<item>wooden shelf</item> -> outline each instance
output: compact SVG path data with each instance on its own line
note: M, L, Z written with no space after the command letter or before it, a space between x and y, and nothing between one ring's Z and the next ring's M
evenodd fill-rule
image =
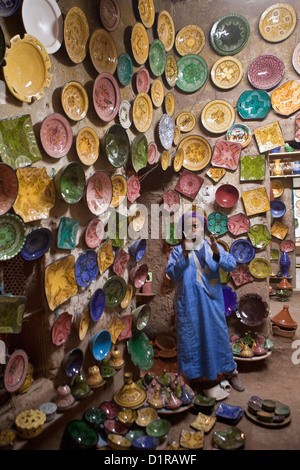
M292 175L284 175L274 176L270 175L270 179L291 178L298 178L300 177L300 173L299 175L294 175L294 174Z

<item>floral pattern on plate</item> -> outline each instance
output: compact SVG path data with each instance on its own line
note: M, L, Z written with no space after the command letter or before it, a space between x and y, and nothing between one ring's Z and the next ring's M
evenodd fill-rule
M297 15L293 7L289 5L282 3L278 3L271 6L264 11L260 18L259 23L259 31L263 38L267 41L275 43L280 42L284 40L291 35L295 28L297 21Z
M248 236L253 246L257 248L264 248L270 244L271 240L271 235L267 226L263 224L255 224L250 228L248 232Z
M80 222L74 219L67 217L62 216L59 226L57 238L57 247L61 249L75 249L76 245L76 241L77 233L80 223Z
M112 240L108 240L100 246L100 247L97 254L97 259L99 271L100 275L101 275L113 264L114 260L114 254L112 246Z
M248 71L248 79L252 86L258 89L267 90L273 88L280 83L284 75L285 71L285 67L283 62L280 58L275 55L271 54L264 54L259 56L251 62Z
M221 134L227 131L233 124L235 120L235 112L233 107L227 101L221 100L213 100L208 103L203 109L201 115L201 121L204 127L210 132L216 134Z
M274 122L261 127L254 130L255 137L260 151L262 153L285 145L284 138L278 121Z
M210 37L211 45L216 52L221 55L234 55L241 51L246 45L250 35L250 26L246 18L242 15L235 13L230 13L218 19L211 28Z
M218 87L222 89L230 89L236 86L241 80L243 76L243 67L240 61L238 59L228 56L230 57L223 57L216 62L213 66L211 70L211 77L214 84Z
M90 39L89 44L89 51L92 62L96 70L100 74L106 72L112 74L116 71L118 61L116 45L111 35L104 29L99 29L94 31Z
M139 65L143 65L146 61L148 57L149 51L149 42L146 29L142 23L138 22L133 27L131 35L131 46L133 55L135 60Z
M102 214L106 211L110 204L112 199L112 192L113 192L111 180L109 176L106 172L99 170L93 174L88 183L86 189L86 201L89 209L93 214L98 215Z
M208 230L213 234L217 236L219 236L225 234L228 230L227 224L228 222L228 216L225 214L221 212L214 212L208 215Z
M82 120L86 116L88 109L89 102L88 100L88 96L84 88L80 83L75 81L68 82L63 88L61 99L63 108L65 113L71 120L78 121Z
M97 114L104 122L108 122L114 119L118 112L120 103L120 91L116 79L110 73L104 72L98 76L94 83L93 92L93 101L95 110Z
M180 90L191 93L197 91L203 86L207 79L208 73L208 69L206 61L198 55L194 54L189 54L180 58L177 63L178 71L178 75L176 85Z
M196 136L189 136L183 139L180 143L178 147L178 152L183 149L184 156L183 161L183 165L185 169L192 171L198 171L204 168L210 162L211 158L211 148L209 142L204 138L200 136L194 135Z
M159 39L161 40L165 47L165 50L168 52L172 49L175 41L175 29L173 20L170 14L165 10L164 10L159 13L157 25L157 30Z
M93 250L87 250L79 255L78 259L76 260L75 267L75 271L76 281L78 285L82 287L86 287L90 285L96 278L99 272L97 261L97 253Z
M89 166L95 163L99 156L99 138L97 134L94 129L87 127L83 127L79 132L76 139L76 148L77 154L79 158L82 163Z
M133 108L133 121L134 125L139 132L146 132L149 128L152 122L153 114L153 108L151 100L147 93L142 92L138 94L134 101Z
M265 188L261 187L253 190L247 191L242 193L242 198L245 208L247 216L259 214L265 212L270 211L270 204L268 196Z
M287 226L283 223L279 221L277 221L272 225L271 230L272 237L273 236L281 240L283 240L286 236L290 227Z
M269 94L264 90L246 90L239 96L237 108L240 115L243 119L262 119L266 117L269 112L271 108L271 100Z
M238 287L247 283L255 281L254 280L254 279L251 275L249 270L249 266L246 264L237 264L236 268L231 274L232 279L236 287Z
M264 180L265 176L265 168L266 164L265 159L265 155L243 155L240 159L240 181L260 180Z
M204 179L197 175L186 170L184 170L175 188L175 190L188 197L191 199L194 199L198 193L204 181Z
M155 9L154 5L153 0L139 0L138 2L138 6L139 12L141 19L142 22L146 28L151 28L153 25L155 18Z
M87 54L88 49L89 29L89 25L86 17L84 13L81 9L77 7L72 7L68 12L64 22L64 41L67 53L72 62L77 64L83 62Z
M130 256L121 246L117 251L114 261L113 265L113 269L114 273L118 276L123 277L128 263L130 259Z
M279 114L286 116L288 116L300 109L300 85L299 81L294 80L290 80L274 91L271 96L271 103L274 110Z
M242 148L242 144L219 139L215 142L215 146L211 162L213 166L219 167L231 170L235 170L238 166L240 158Z
M189 54L199 54L203 48L205 44L205 36L203 30L199 26L195 25L188 25L184 27L177 33L175 41L175 46L178 53L182 56Z
M171 54L168 54L166 60L165 73L165 77L169 85L169 86L174 87L176 84L178 77L178 69L177 62L173 54L169 53Z
M159 122L159 135L160 141L163 147L167 150L168 150L172 147L174 135L174 124L171 118L168 114L164 114L161 118Z
M222 177L226 174L226 170L223 168L217 168L211 167L207 172L206 174L215 182L216 182L220 181Z
M48 305L51 311L53 311L59 306L77 294L78 290L75 275L75 256L70 255L59 259L46 267L44 280L45 284L45 292Z
M42 145L44 149L48 155L54 158L60 158L65 156L69 151L71 147L73 139L72 129L67 119L63 116L57 113L55 113L50 115L43 121L40 132L40 136Z

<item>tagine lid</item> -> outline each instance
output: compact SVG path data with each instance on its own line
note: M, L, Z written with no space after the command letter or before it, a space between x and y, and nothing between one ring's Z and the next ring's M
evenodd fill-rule
M131 372L126 372L124 375L124 384L122 388L114 395L114 400L117 405L123 408L129 408L136 409L141 407L146 402L147 398L146 392L135 384L132 379L133 375Z
M282 279L280 282L276 287L279 289L288 290L293 290L293 288L292 286L287 279L286 275L285 277L284 275Z
M276 325L280 327L289 328L295 328L299 325L294 321L290 314L289 310L289 306L288 304L284 304L282 309L278 314L271 318L271 322Z

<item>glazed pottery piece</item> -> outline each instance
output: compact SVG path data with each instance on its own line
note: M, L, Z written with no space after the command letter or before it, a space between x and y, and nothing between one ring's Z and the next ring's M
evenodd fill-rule
M161 79L160 78L156 78L152 83L151 88L151 99L155 107L158 108L163 104L164 98L164 87Z
M72 129L68 121L65 117L58 113L53 113L46 117L43 122L40 131L40 136L42 145L46 153L50 156L54 158L61 158L67 155L71 147L73 139Z
M175 188L176 191L186 196L191 199L194 199L198 193L204 181L204 179L197 175L187 170L184 170Z
M255 248L264 248L270 244L271 240L271 235L267 226L263 224L254 224L248 231L248 236L252 244Z
M62 450L95 450L98 439L97 433L93 426L89 424L86 421L74 419L68 423L63 436L60 448Z
M93 219L88 225L85 232L85 241L88 247L92 249L97 248L103 239L104 233L104 226L102 221L98 219Z
M175 109L175 100L174 96L172 92L168 92L165 97L165 102L164 102L166 113L171 117L173 116ZM173 140L174 142L174 137Z
M118 340L119 336L126 326L125 325L119 317L118 314L115 314L107 327L107 329L110 333L111 335L111 339L113 344L116 344L117 340ZM115 356L116 362L117 363L118 361L116 356L118 355L115 350L113 350L111 356L110 364L112 367L112 360ZM114 367L113 368L117 370L117 369L118 368Z
M158 77L162 75L165 69L166 61L166 53L164 45L159 39L155 39L152 43L149 50L149 65L152 72L156 77Z
M121 99L120 98L120 90L116 80L113 75L108 72L102 72L96 79L94 83L93 90L93 100L94 108L97 114L101 120L105 122L109 122L113 120L116 116L118 112Z
M254 130L254 133L260 152L263 153L279 147L284 146L284 140L280 126L279 121L274 122L261 127Z
M98 266L100 275L101 275L113 264L114 260L114 255L112 247L112 242L113 241L109 240L108 241L102 244L99 249L97 255Z
M240 158L240 181L263 180L265 179L265 175L266 159L265 155L242 155Z
M211 159L212 152L210 145L207 140L200 136L189 136L183 139L180 143L178 147L178 151L182 149L184 154L183 159L183 167L187 170L194 171L198 171L206 167Z
M242 408L238 406L235 406L227 404L222 402L223 403L220 403L216 411L216 416L220 421L224 421L230 424L230 423L235 424L240 420L244 412Z
M127 439L124 436L116 434L110 434L107 436L109 445L113 450L115 450L119 451L124 450L128 450L131 446L132 442Z
M111 434L117 434L123 436L127 433L128 430L125 424L118 420L106 419L103 423L103 427L106 434L106 435Z
M235 118L235 112L231 104L224 100L211 100L203 109L201 115L201 121L203 126L210 132L214 134L221 134L225 132L234 124Z
M57 346L64 344L67 340L71 332L72 323L73 317L67 312L65 312L58 316L58 317L55 321L52 327L52 333L51 331L52 339L52 343Z
M281 115L288 116L292 114L300 109L300 82L295 80L290 80L274 91L271 96L271 103L273 108L277 113Z
M215 195L216 201L220 206L226 208L230 208L234 207L237 203L239 199L239 192L237 188L233 185L229 184L223 184L217 188Z
M250 26L246 18L242 15L235 13L230 13L218 19L211 28L210 35L210 42L215 52L221 55L226 56L234 55L241 51L246 45L250 35Z
M150 75L147 68L146 67L142 67L138 72L136 78L136 84L137 92L140 93L148 93L148 92L150 88L151 78L150 80Z
M285 251L288 253L289 252L293 252L295 249L295 243L291 240L285 240L280 243L280 249L282 252Z
M138 265L130 271L129 275L132 282L135 288L140 288L143 286L146 281L148 274L148 266L145 264L140 264L142 265Z
M112 341L111 340L111 336L108 330L103 330L91 336L91 337L89 341L89 347L91 352L93 356L96 361L100 361L104 359L107 355L110 349Z
M124 298L126 291L126 283L124 279L118 276L112 276L104 283L103 289L105 296L105 306L111 308L118 306Z
M140 370L148 370L152 367L153 363L153 358L154 354L153 347L149 343L149 339L144 332L140 333L133 333L132 337L128 339L127 344L127 349L129 353L134 364L140 368Z
M299 75L300 73L300 43L298 43L295 48L293 52L292 59L292 63L295 70Z
M226 233L228 229L227 226L228 219L227 215L221 212L216 211L208 215L208 229L211 233L216 235L217 236L222 235Z
M171 422L165 419L156 419L147 425L146 430L146 434L149 436L156 437L160 439L166 436L167 436L168 433L171 427Z
M120 390L114 395L114 400L120 408L127 408L136 409L140 408L145 404L147 397L146 392L135 384L132 379L132 373L127 371L124 375L124 384Z
M16 440L17 434L16 430L10 429L3 429L0 433L0 450L11 450L14 448Z
M78 259L76 260L75 267L75 275L77 284L81 287L86 287L90 285L96 278L99 272L97 261L97 253L92 250L87 250L79 255Z
M125 360L123 358L122 354L120 350L117 346L115 346L111 353L110 361L110 365L116 370L119 370L123 368L125 364ZM123 329L121 330L121 327L120 330L122 331L126 328L125 324L123 322ZM125 417L123 414L123 418L125 419ZM113 343L117 341L112 341ZM119 333L118 336L119 338Z
M38 409L46 415L46 419L45 422L49 422L53 420L55 418L57 409L57 405L55 403L51 402L45 402L40 405Z
M18 436L22 439L31 439L36 437L43 432L43 426L46 420L46 415L41 411L37 409L28 409L18 414L15 420L15 424Z
M151 28L153 25L155 18L155 9L154 5L153 0L139 0L138 3L138 8L142 23L143 23L146 28Z
M78 290L75 275L75 258L72 254L61 258L48 265L45 270L45 277L44 281L45 287L45 292L49 308L52 312L60 305L77 294Z
M62 217L59 225L57 239L57 247L63 249L68 249L70 250L75 249L76 245L77 232L79 227L80 222L76 220L66 217Z
M99 407L99 409L104 410L108 419L115 419L117 416L120 410L119 406L114 402L112 401L107 400L107 401L102 402Z
M253 190L247 191L242 193L242 198L247 216L255 215L266 212L270 210L270 204L268 196L265 188L261 187Z
M154 396L148 397L147 395L147 401L149 405L157 410L161 410L164 406L164 404L160 395L160 393L159 389L156 389L153 395Z
M137 416L137 411L129 408L125 408L118 413L118 420L126 425L127 429L127 431L125 435L125 437L130 438L127 436L128 432L128 428L130 428L136 420ZM131 440L132 442L132 439L128 439ZM132 436L134 435L133 433Z
M227 56L220 59L214 64L211 70L211 78L213 82L218 88L225 89L230 89L236 86L241 80L243 76L243 67L240 61L233 57Z
M133 73L133 66L132 61L130 57L127 53L124 53L119 56L117 64L117 74L120 84L124 86L128 86L131 81Z
M73 406L75 402L75 398L72 396L71 391L69 386L65 384L63 384L58 387L57 392L57 400L56 402L58 411L64 411L68 409L72 406Z
M234 426L227 429L220 431L215 431L213 434L213 440L217 446L221 449L226 450L233 450L242 448L245 444L245 434L237 427Z
M24 384L28 370L29 363L28 361L28 357L25 351L21 349L15 350L8 359L5 367L3 381L4 386L7 392L14 393Z
M158 414L155 408L149 407L142 407L137 410L137 416L136 423L139 427L143 427L145 428L153 421L158 419Z
M270 201L271 213L273 217L274 218L278 218L282 217L285 213L286 211L286 207L283 201L278 200Z
M92 407L94 408L88 408L85 412L83 416L83 420L91 426L97 431L106 419L106 413L102 410L98 409L100 408Z
M247 233L250 228L250 220L245 214L241 213L236 214L236 215L229 217L227 224L228 229L232 234L237 236L242 234Z
M133 322L133 324L136 329L136 330L141 331L146 327L150 320L151 314L151 308L148 304L144 304L132 310Z
M19 7L20 3L20 0L13 0L9 2L3 2L0 6L0 17L8 17L15 13Z
M160 142L164 149L168 150L172 147L174 135L174 125L171 117L167 114L162 114L164 115L160 118L159 125L159 130L158 128Z
M204 432L202 431L188 431L184 429L181 431L180 438L180 445L186 449L193 450L198 450L203 448L204 444Z
M239 97L237 106L239 114L242 118L247 120L254 119L264 119L270 111L271 107L271 99L267 92L263 90L246 90Z
M292 329L297 328L298 324L292 317L289 310L289 305L285 304L280 312L271 318L271 322L275 325L280 327L281 328Z
M115 124L110 127L103 138L102 143L103 152L107 158L110 164L115 168L119 168L126 164L130 154L130 145L129 138L125 129L121 125Z
M134 125L138 131L142 133L147 131L152 123L153 113L153 106L150 98L148 94L144 92L140 92L137 96L134 101L133 108L133 121Z
M5 53L3 71L5 81L8 88L15 98L23 102L29 103L34 99L39 100L45 95L44 88L50 88L52 78L49 72L51 66L51 62L48 54L43 44L36 38L29 34L25 34L22 40L19 35L14 36L10 41L10 48L7 48Z
M199 54L203 48L205 44L205 36L203 30L199 26L195 25L188 25L184 27L177 33L175 41L175 46L178 53L183 56L190 54Z
M215 144L214 152L213 153L211 162L213 166L219 167L231 170L235 170L238 166L241 154L242 146L241 144L220 139L218 139Z
M14 258L22 249L24 245L26 237L26 230L25 225L20 217L16 215L12 214L8 214L0 216L0 261L5 261Z
M280 58L275 55L271 54L263 54L254 59L251 63L248 70L248 79L252 86L257 89L266 90L273 88L279 84L283 77L285 72L285 67L283 62Z
M266 41L274 43L280 42L286 39L291 35L295 28L297 21L297 16L295 11L293 7L287 4L281 3L277 3L267 8L262 14L259 21L259 31L261 35Z
M250 241L242 239L241 239L234 241L230 248L230 252L234 257L238 263L244 264L245 263L249 263L254 258L255 254L255 250L252 244Z
M173 163L173 165L174 171L178 173L181 169L183 165L184 159L184 152L183 148L180 148L176 153Z
M5 215L12 207L17 197L18 193L18 179L16 173L11 166L5 163L0 163L0 183L1 187L0 198L0 216Z
M188 54L180 58L177 63L178 73L177 77L176 86L181 90L185 92L192 93L198 90L203 86L207 79L208 73L208 69L207 64L203 58L198 55L194 54Z
M122 248L120 246L117 251L114 261L113 266L113 270L116 275L120 277L123 277L128 263L130 258L129 254Z
M199 412L196 418L191 424L190 426L197 431L203 431L204 433L208 433L212 428L216 422L216 418L215 417L211 417Z
M103 290L104 289L98 288L93 294L91 298L90 305L90 314L91 318L94 322L98 321L101 317L103 313L105 304L105 294Z
M21 332L23 319L27 300L27 298L23 296L18 296L1 294L0 299L0 333L5 334L10 333L17 334Z
M118 114L120 123L123 128L126 129L130 128L132 123L132 111L131 104L126 100L122 100L120 104Z
M173 47L175 40L175 29L173 20L171 15L165 10L164 10L159 13L157 24L157 31L159 39L161 40L164 45L166 51L169 52Z
M125 297L124 298L120 304L121 308L125 309L129 304L133 295L133 286L129 285L127 285ZM129 317L133 318L130 316L129 316ZM127 314L126 317L127 319ZM124 318L123 319L124 321Z
M228 286L222 286L222 290L225 308L225 316L229 316L232 312L236 310L238 305L238 296L236 292L232 290L232 288Z
M101 375L100 370L98 366L92 366L88 368L87 381L87 382L91 389L95 389L100 387L104 385L106 383L102 376ZM97 408L95 410L95 414L97 418L97 422L101 421L102 423L106 416L106 415L104 411ZM91 421L91 417L89 415L89 421ZM86 415L84 419L87 419Z
M68 377L72 378L79 374L80 371L83 363L83 352L81 349L77 348L69 351L64 357L62 363L63 369L64 367L65 372Z
M243 146L241 147L244 148L250 143L251 139L251 131L248 126L247 126L243 124L233 124L228 130L226 134L226 140L232 142L239 143Z
M283 240L287 234L289 229L289 227L281 222L279 221L277 221L272 225L271 230L271 235L278 239Z
M81 162L85 165L90 166L96 162L99 156L99 139L97 134L93 128L87 127L83 127L79 132L76 139L76 148L77 154Z
M111 32L114 31L118 28L120 20L120 9L117 0L101 0L99 8L100 18L103 25L107 30Z
M140 262L144 255L146 250L146 240L144 239L140 239L130 244L129 248L129 252L132 257L134 258L137 263Z
M136 173L147 166L148 160L148 142L146 136L142 134L135 137L132 144L131 157L133 167Z
M132 27L131 38L131 47L134 59L138 65L143 65L148 58L149 50L149 42L146 29L142 23L138 22Z
M150 436L143 435L141 436L135 437L132 441L132 447L137 450L144 450L148 451L151 450L155 450L158 446L160 442L158 438Z
M0 120L0 129L3 144L1 145L0 152L1 160L15 170L20 167L25 167L42 159L42 156L38 147L30 115L26 114L26 115Z
M222 177L225 176L226 172L227 171L223 168L218 168L210 167L206 174L209 177L216 183L221 180Z
M177 125L175 125L174 128L174 135L173 142L176 147L180 142L181 138L181 134L180 127Z
M93 214L98 216L103 214L108 208L111 202L113 193L112 183L110 177L105 171L99 170L94 173L88 181L86 187L85 193L85 197L88 208Z
M85 89L79 82L75 81L70 81L65 84L62 90L61 98L62 104L63 109L68 118L72 120L77 122L82 120L86 116L88 109L89 105L89 101L87 93Z
M269 314L269 309L267 304L263 301L262 297L256 294L244 294L239 300L239 304L236 313L237 316L242 323L249 326L257 326L261 324L263 320L267 318Z
M116 71L118 59L116 46L113 37L104 29L96 29L92 34L89 43L89 53L93 64L97 72L101 74L106 72L112 74Z
M180 198L178 193L174 190L168 190L170 191L166 191L163 195L164 205L164 209L171 213L175 212L179 209L180 205Z
M187 112L183 112L178 115L176 119L176 123L179 127L181 132L190 132L195 126L195 122L196 124L195 118L192 114Z
M71 61L76 64L83 62L87 54L88 48L88 44L89 34L90 34L88 21L84 13L81 9L77 7L72 7L68 12L64 21L64 41L67 53Z

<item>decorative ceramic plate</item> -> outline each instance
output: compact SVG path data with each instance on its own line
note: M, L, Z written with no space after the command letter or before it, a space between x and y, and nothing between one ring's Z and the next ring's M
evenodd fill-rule
M5 389L10 393L14 393L24 384L28 370L29 362L28 357L25 351L18 349L12 353L12 354L9 358L7 363L5 367L3 380Z
M219 139L215 142L215 146L212 158L212 165L214 166L223 168L231 170L235 170L238 166L240 158L242 148L242 144Z
M180 199L179 195L176 191L172 190L168 190L163 194L164 208L166 210L171 213L175 212L179 209L180 205Z
M18 193L18 179L15 171L10 165L0 162L0 189L1 187L0 196L0 216L6 214L12 207L17 197Z
M103 289L105 294L105 306L110 308L117 307L121 303L125 296L127 287L126 283L124 279L118 276L113 276L105 282Z
M55 188L53 180L47 175L46 168L24 167L26 168L18 168L16 172L19 186L18 195L13 206L14 212L21 217L25 223L37 220L48 219L50 210L54 207L55 201Z
M235 55L243 49L247 43L250 35L250 26L246 18L242 15L236 13L232 13L219 18L213 25L210 32L210 38L211 44L216 53L225 56Z
M131 285L127 285L126 292L125 296L123 300L120 304L121 308L124 309L128 306L131 300L133 293L133 288ZM127 325L127 323L125 323L125 319L127 320L129 324L132 323L132 316L130 315L124 315L126 316L122 317L122 321ZM130 336L127 337L130 337L131 335L129 332ZM127 318L128 316L128 320Z
M108 122L114 119L118 112L120 104L120 91L116 79L109 73L104 72L98 76L94 83L93 92L93 99L94 107L98 116L99 116L102 121Z
M119 81L123 86L127 86L131 81L133 73L133 66L132 61L130 57L127 53L124 53L119 56L117 64L117 74Z
M255 224L250 228L248 232L248 236L253 246L257 248L264 248L270 244L271 240L271 235L267 226L263 224Z
M159 107L163 104L164 96L164 87L162 82L160 78L158 78L152 83L151 90L151 98L154 105L154 106L158 108Z
M226 170L223 168L216 168L212 167L206 172L207 176L211 178L214 182L216 182L220 181L222 177L226 174Z
M73 140L73 136L72 129L67 119L62 115L57 113L53 113L44 119L40 131L40 136L42 145L46 153L50 156L54 158L61 158L65 156L69 151L71 147Z
M88 48L88 41L90 32L89 29L89 25L86 17L84 13L81 9L77 7L72 7L68 12L65 19L64 24L64 41L67 53L72 62L77 64L83 62L87 54Z
M238 100L237 108L240 115L243 119L262 119L266 117L269 112L271 108L271 99L267 92L263 90L245 90L240 96Z
M236 86L241 80L243 76L243 66L239 60L230 56L226 56L219 59L213 66L211 70L211 78L214 84L218 87L222 89L230 89Z
M230 184L225 184L221 185L216 189L215 193L215 197L216 203L220 206L224 208L231 208L236 205L239 199L239 192L235 185Z
M114 31L118 28L120 20L120 9L117 0L101 0L100 3L99 14L100 12L100 18L105 29L109 31Z
M136 175L132 175L128 178L127 183L127 196L128 200L132 203L140 196L140 184L139 179Z
M0 297L0 334L19 334L22 330L22 326L24 314L26 306L27 298L23 296L18 296L2 294Z
M284 190L284 188L283 184L279 181L272 180L271 183L272 191L273 189L274 198L278 198L279 197L283 194Z
M168 151L166 150L164 151L163 152L161 158L161 166L164 171L166 171L168 168L170 164L170 156Z
M66 342L71 332L72 322L73 316L67 312L63 312L65 313L60 314L53 324L51 334L52 339L52 343L57 346L60 346Z
M259 31L262 36L266 41L275 43L280 42L284 40L291 35L294 30L296 26L297 20L297 15L293 7L287 4L282 3L278 3L271 6L264 11L260 18L259 23Z
M113 265L114 259L114 254L112 246L112 240L108 240L100 246L100 247L97 254L98 266L100 275L102 275L109 267Z
M132 112L131 105L127 100L122 100L124 101L121 101L118 113L119 119L121 126L125 129L129 129L132 123L132 119L131 112Z
M86 183L85 171L81 164L75 161L73 161L60 169L58 173L54 177L55 184L57 192L62 199L68 204L75 204L81 200L84 194Z
M103 240L104 232L104 225L102 221L98 219L93 219L88 225L85 231L85 241L88 247L92 249L97 248L102 241Z
M213 434L213 440L217 446L221 449L226 450L234 450L242 448L245 444L245 436L244 432L234 426L221 431L215 431Z
M113 189L113 193L112 200L110 206L112 207L116 207L120 205L123 201L125 198L127 194L127 181L125 177L121 175L116 175L111 178L111 180Z
M69 217L62 216L60 222L57 237L57 247L61 249L67 249L71 250L76 248L76 240L78 228L80 223L76 220Z
M173 142L176 147L180 142L181 138L181 134L180 127L177 125L175 125L174 128L174 135Z
M201 121L204 127L210 132L214 134L220 134L226 132L233 124L235 120L235 112L233 108L227 101L221 100L213 100L208 103L203 109L201 115Z
M104 29L99 29L94 31L91 37L89 44L89 51L92 62L96 70L100 74L106 72L112 74L116 71L118 59L117 55L117 51L115 43L111 35Z
M287 234L289 229L289 227L279 221L277 221L272 225L271 230L272 237L273 236L281 240L283 240Z
M191 93L194 92L202 87L206 81L208 74L208 69L207 64L203 58L198 55L194 54L189 54L180 58L177 64L178 70L178 74L177 78L176 85L180 90Z
M174 159L173 165L175 172L179 172L181 169L183 165L184 159L184 152L183 148L179 148L177 152Z
M278 120L272 123L256 129L255 128L254 133L260 152L263 153L271 150L285 145L284 139Z
M295 249L295 243L291 240L285 240L280 243L280 249L282 252L285 251L288 253L289 252L293 252Z
M147 32L143 24L139 22L133 26L131 37L131 46L133 55L136 62L140 65L144 64L148 58L149 50L149 42Z
M81 287L86 287L90 285L96 278L99 272L97 261L97 253L93 250L87 250L79 255L78 259L76 260L75 267L75 275L77 284Z
M89 166L95 163L99 156L99 138L95 130L89 127L83 127L79 132L76 139L76 148L77 154L81 162L86 165Z
M200 136L189 136L185 138L181 141L179 145L178 150L182 149L184 153L184 157L183 164L184 168L191 171L198 171L204 168L210 162L212 153L211 148L207 140Z
M21 250L25 242L26 234L26 229L24 224L21 218L13 214L7 214L0 217L0 261L4 261L12 258L16 256Z
M45 284L45 292L49 308L52 312L59 306L77 294L78 290L75 275L75 256L70 255L65 257L61 258L47 266L45 270L44 282Z
M293 66L295 70L299 75L300 73L300 41L295 48L293 52L292 61Z
M204 179L197 175L186 170L184 170L175 188L175 190L188 197L192 199L194 199L198 193L204 181Z
M138 2L138 6L140 17L142 22L146 28L151 28L153 25L155 18L155 7L153 1L154 0L139 0Z
M203 48L205 43L205 36L203 30L199 26L193 25L188 25L184 27L177 33L175 41L175 46L178 53L182 56L189 54L199 54Z
M149 54L149 65L151 70L153 74L157 77L161 76L164 72L166 64L166 52L164 46L164 45L159 39L155 39L151 45L150 47Z
M244 155L240 157L240 181L261 180L265 180L265 175L266 159L265 155Z
M248 217L244 214L243 213L239 213L230 217L229 218L227 224L228 229L233 235L238 236L248 232L250 228L250 221Z
M230 248L230 252L237 262L242 264L249 263L254 258L255 254L255 250L252 244L247 240L241 239L242 240L237 240L232 244Z
M295 80L290 80L280 87L273 92L271 96L271 103L273 108L277 113L285 116L289 116L300 109L300 82Z
M103 290L104 289L98 288L100 289L96 289L91 298L89 309L90 309L90 314L92 321L97 322L101 317L103 313L105 305L105 294Z
M261 296L256 294L245 294L240 298L239 303L238 309L236 313L237 316L242 323L248 326L257 326L261 324L265 318L267 318L269 313L269 309L267 303L263 301Z
M171 15L165 10L164 10L159 13L157 27L158 36L164 45L166 51L169 52L173 47L175 40L175 29L173 20Z
M254 279L251 275L249 270L249 266L246 264L237 264L236 269L232 272L230 273L233 281L236 287L249 283L254 281Z
M128 263L130 259L130 255L124 249L120 247L117 251L114 261L113 266L113 271L117 276L124 277L124 274Z
M248 71L248 79L251 84L254 88L265 90L269 90L279 84L283 77L285 72L285 67L283 62L278 56L271 54L264 54L259 56L251 62Z
M179 127L181 132L189 132L193 130L195 126L196 120L195 122L195 117L190 113L186 112L183 112L178 115L176 119L176 123Z
M147 139L145 135L141 134L141 135L136 136L133 141L131 154L132 164L134 169L136 173L143 168L147 166L148 158L148 143Z
M259 214L270 210L270 204L268 196L265 188L261 187L253 190L247 191L242 193L242 198L247 216Z
M149 128L152 122L153 114L153 108L151 100L147 93L139 93L136 98L134 102L133 109L133 122L136 128L140 132L146 132Z
M171 53L167 55L166 60L165 73L165 77L169 86L174 87L176 84L178 77L178 69L177 62L173 54Z
M286 206L283 202L283 201L278 200L274 200L270 202L271 209L271 213L274 219L277 218L281 218L286 212Z
M156 163L158 154L158 151L157 146L155 142L150 142L148 146L148 162L149 164L153 164Z
M44 87L49 88L51 83L51 76L49 72L51 65L50 59L48 54L42 43L29 34L25 34L22 40L19 35L14 36L10 42L10 48L7 48L4 59L6 63L3 67L4 78L7 86L10 91L15 97L21 101L30 103L34 97L38 101L45 95L44 91Z
M0 17L8 17L15 13L19 7L20 3L20 0L12 0L8 1L2 1L1 5L0 6Z
M151 78L150 80L150 75L146 67L142 67L138 72L136 78L136 84L137 92L140 93L148 93L148 92L150 88Z
M53 54L59 50L63 41L63 17L60 8L55 0L24 0L22 6L22 19L26 32L39 40L44 46L48 54Z
M255 258L250 262L249 267L250 274L255 278L262 279L263 279L267 278L272 272L272 268L270 263L267 259L260 257L256 258Z
M28 260L36 260L42 256L48 251L52 244L53 236L51 231L47 228L41 228L35 229L28 234L25 241L24 245L21 251L21 255L23 259Z
M69 81L63 88L61 98L63 108L65 113L71 120L78 121L82 120L86 115L88 110L89 102L87 93L83 86L79 82L73 81Z
M239 143L243 146L241 147L244 148L250 143L251 139L251 131L248 126L247 126L243 124L233 124L228 130L226 134L226 140L232 142Z
M208 230L213 234L217 236L218 236L222 235L226 233L228 229L227 227L228 219L227 215L221 212L214 212L208 215Z
M159 122L159 136L160 142L164 149L168 150L172 147L174 135L174 124L171 118L168 114L163 114Z
M86 189L86 200L89 210L94 214L99 216L105 212L108 208L111 202L112 198L112 185L111 180L108 174L104 171L99 170L93 174L88 182Z
M130 153L130 144L128 136L126 131L121 125L115 124L110 127L107 131L102 141L102 146L103 152L107 158L110 164L115 168L119 168L125 165L128 160Z

